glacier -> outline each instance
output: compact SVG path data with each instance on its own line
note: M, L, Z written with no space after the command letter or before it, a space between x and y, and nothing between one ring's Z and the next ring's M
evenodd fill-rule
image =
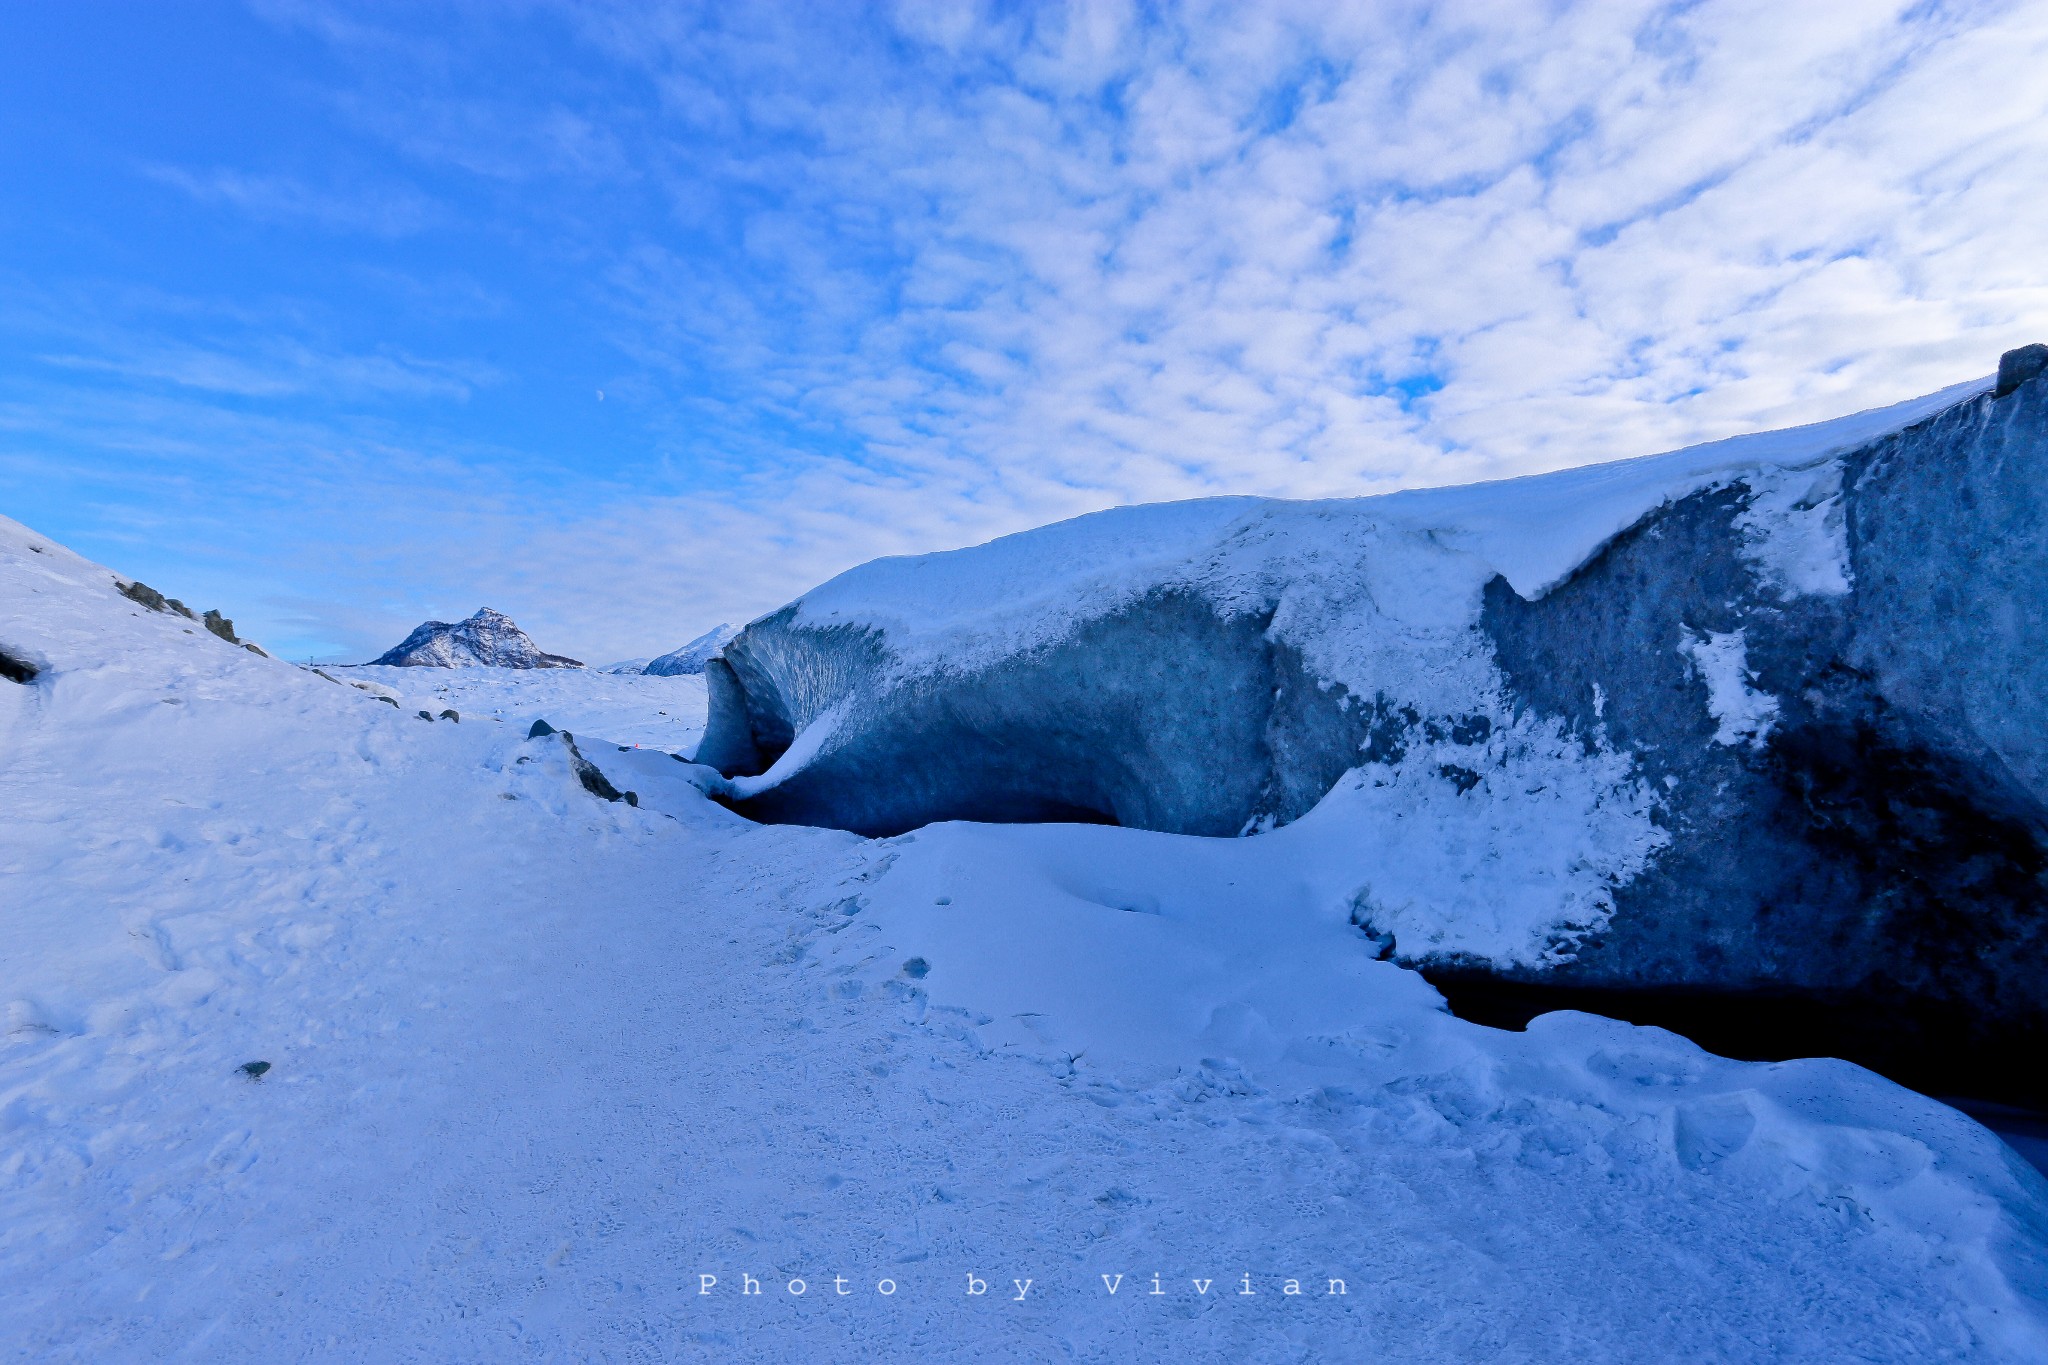
M1678 1025L1736 1050L1796 1046L1853 1056L1920 1084L2040 1103L2048 1094L2024 1059L2048 1044L2048 658L2037 633L2048 612L2048 384L2008 358L2003 375L1831 422L1496 484L1307 503L1231 498L1112 510L951 553L874 561L751 623L707 665L709 724L697 758L723 775L706 788L746 816L891 836L947 820L1092 822L1277 845L1242 862L1314 861L1320 895L1398 962L1421 967L1474 1017L1571 1005Z

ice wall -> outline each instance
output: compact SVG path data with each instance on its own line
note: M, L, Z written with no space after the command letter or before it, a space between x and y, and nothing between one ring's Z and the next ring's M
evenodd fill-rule
M724 798L752 817L890 834L939 820L1094 820L1194 835L1254 834L1301 819L1351 823L1357 837L1317 847L1357 850L1351 918L1392 956L1474 978L1583 990L1771 994L1815 1004L1910 1068L1964 1043L1997 1067L2005 1049L2048 1041L2043 829L2048 829L2048 506L2048 380L2028 376L1998 394L1988 379L1875 413L1638 460L1491 485L1314 503L1224 499L1105 512L956 553L866 564L746 628L710 666L711 724L700 757L728 775ZM1472 932L1497 901L1515 934Z

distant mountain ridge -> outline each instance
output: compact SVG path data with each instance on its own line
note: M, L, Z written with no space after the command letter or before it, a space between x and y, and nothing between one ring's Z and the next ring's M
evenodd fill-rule
M470 618L456 623L429 621L418 627L397 646L371 662L375 665L427 667L583 668L582 661L544 652L506 615L484 607Z
M669 653L650 660L642 671L651 676L671 676L703 674L708 661L739 633L738 628L728 623L722 623L711 630Z

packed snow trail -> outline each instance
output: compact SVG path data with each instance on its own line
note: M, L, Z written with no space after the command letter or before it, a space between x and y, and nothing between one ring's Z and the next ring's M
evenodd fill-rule
M1303 1078L1278 1062L1242 1065L1198 1032L1119 1036L1078 991L1119 925L1148 921L1176 972L1207 951L1246 1001L1312 925L1212 943L1214 902L1189 893L1204 864L1130 851L1209 847L1135 831L942 827L883 844L807 827L752 827L698 797L683 763L578 740L641 807L595 800L576 783L562 742L492 720L434 721L131 607L102 570L0 522L0 649L38 662L34 684L1 683L0 993L9 1014L0 1074L0 1342L18 1360L1274 1361L1341 1360L2025 1360L2043 1355L2044 1187L1982 1128L1842 1063L1740 1068L1657 1032L1570 1016L1509 1036L1449 1020L1413 976L1360 953L1356 1069ZM1077 937L1005 975L1015 945L919 920L918 905ZM993 1018L979 994L988 980L1040 993L1023 1018ZM1218 1002L1160 1000L1132 979L1133 1009L1181 1019ZM1076 881L1123 866L1130 886ZM1059 1052L1078 1029L1101 1056Z

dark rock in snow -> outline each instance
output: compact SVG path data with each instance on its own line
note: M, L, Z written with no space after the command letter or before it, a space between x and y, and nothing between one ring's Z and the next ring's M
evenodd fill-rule
M639 803L637 792L622 792L614 786L599 768L582 755L573 735L565 731L557 731L544 720L536 719L529 731L528 740L557 735L568 752L573 770L583 788L592 794L608 801L623 801L636 808Z
M638 806L637 793L622 792L613 785L600 769L581 754L574 741L574 736L562 731L562 738L568 749L574 770L580 783L586 791L607 801L625 800L629 805Z
M440 719L448 720L454 722L460 722L460 717L459 712L454 709L450 708L442 710L439 714Z
M272 1068L272 1064L267 1061L258 1060L245 1063L238 1067L238 1071L253 1080L259 1079Z
M0 677L18 684L28 684L33 682L40 672L40 668L30 660L4 650L0 650Z
M179 615L200 622L207 631L229 643L239 645L263 657L271 657L257 645L237 638L232 622L217 610L207 610L202 618L177 598L169 598L140 581L117 581L117 590L123 596L149 610Z
M563 731L563 738L571 756L572 766L580 783L586 791L607 801L619 801L623 796L598 768L581 755L571 735Z
M119 583L118 590L121 595L149 610L162 612L169 610L167 599L160 593L139 581Z
M117 589L121 595L150 610L181 615L189 619L197 619L194 613L178 599L167 597L140 581L123 582L117 579Z
M376 665L442 667L582 668L581 661L541 651L509 617L485 607L468 619L459 623L428 622L421 625L396 647L371 662Z

